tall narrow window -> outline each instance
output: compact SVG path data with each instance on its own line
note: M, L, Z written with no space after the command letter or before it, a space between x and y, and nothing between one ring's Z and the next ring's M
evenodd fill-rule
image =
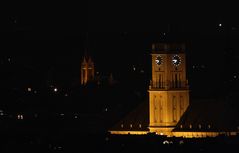
M154 122L157 123L158 121L158 112L157 99L155 95L154 98Z
M176 73L175 76L175 88L178 88L178 77Z
M180 96L180 116L182 116L184 112L184 105L183 96Z
M172 101L173 99L173 122L176 122L177 120L177 113L176 109L177 109L176 97L174 95Z
M177 87L181 88L182 87L181 76L179 72L179 77L178 84L179 86Z
M156 74L155 78L156 76L155 80L156 82L154 83L156 83L155 87L158 88L158 76L156 72Z
M175 83L175 79L173 74L172 73L172 78L171 87L174 88L175 86L174 87Z
M162 82L161 78L162 78L161 74L159 74L159 88L162 88Z
M163 120L163 100L161 95L159 101L160 105L159 109L160 107L160 121L162 124Z
M158 72L157 79L157 87L160 88L160 74Z

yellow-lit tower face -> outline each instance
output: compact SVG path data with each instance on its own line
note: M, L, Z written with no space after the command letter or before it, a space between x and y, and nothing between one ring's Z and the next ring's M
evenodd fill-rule
M186 69L185 48L183 44L153 44L152 49L152 79L150 83L149 90L149 109L150 123L149 128L151 132L155 132L159 134L164 134L169 135L172 130L176 125L187 108L189 104L189 94L188 85L186 77Z

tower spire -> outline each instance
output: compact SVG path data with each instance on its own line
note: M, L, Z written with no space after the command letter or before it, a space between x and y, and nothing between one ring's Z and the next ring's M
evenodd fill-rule
M89 34L90 33L86 32L85 41L85 46L84 55L87 59L88 58L89 50Z
M94 63L92 59L89 55L89 36L88 32L84 33L86 34L85 41L85 47L84 51L83 60L81 66L81 84L85 85L87 83L94 80Z

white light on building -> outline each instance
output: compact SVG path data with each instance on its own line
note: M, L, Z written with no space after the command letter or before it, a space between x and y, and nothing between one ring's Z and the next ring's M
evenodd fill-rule
M169 144L169 141L165 140L164 142L163 140L163 144Z
M18 120L23 120L23 115L22 114L18 114L17 117Z

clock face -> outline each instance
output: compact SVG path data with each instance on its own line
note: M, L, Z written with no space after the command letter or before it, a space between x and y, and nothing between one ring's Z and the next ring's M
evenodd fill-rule
M157 65L161 65L163 61L162 57L161 56L157 56L155 60L155 61Z
M172 63L176 66L180 65L181 61L181 57L178 55L174 55L172 58Z

